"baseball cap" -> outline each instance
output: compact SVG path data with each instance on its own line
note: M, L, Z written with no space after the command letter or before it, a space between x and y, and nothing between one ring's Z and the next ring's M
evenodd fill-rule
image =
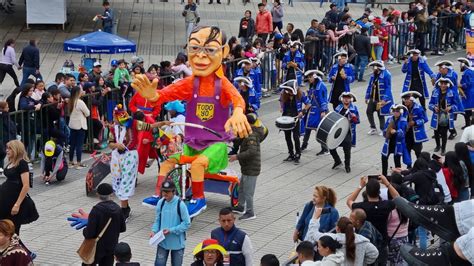
M45 156L50 157L54 155L54 150L55 152L56 145L54 141L51 140L46 142L44 148L44 152Z
M93 67L101 67L101 63L99 62L94 62L93 65Z
M172 191L176 189L175 185L174 183L169 181L166 181L162 183L161 188L162 191Z

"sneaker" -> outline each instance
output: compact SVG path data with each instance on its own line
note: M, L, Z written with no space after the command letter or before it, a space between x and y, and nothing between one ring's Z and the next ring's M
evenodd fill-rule
M0 175L3 175L4 171L4 169L0 167Z
M232 212L236 213L241 215L245 213L245 208L243 206L239 205L238 206L232 207Z
M299 154L295 156L294 159L294 164L298 165L300 163L300 159L301 155L299 155Z
M97 138L93 138L93 143L95 144L99 144L100 143L98 139Z
M451 133L450 134L448 137L448 140L453 140L457 135L457 133L455 132Z
M198 215L207 208L206 201L205 197L200 199L191 199L188 205L187 205L190 218L192 218Z
M316 156L324 155L328 155L329 153L329 151L325 149L322 149L321 151L316 154Z
M445 149L441 149L441 154L440 152L441 156L445 156L446 152Z
M88 166L82 163L77 163L76 168L78 170L80 170L87 167Z
M345 168L346 173L350 173L351 171L351 169L349 165L346 165Z
M371 128L367 134L369 135L373 135L377 134L377 129L375 128Z
M451 265L448 253L443 246L439 247L441 248L429 249L424 250L413 246L408 244L404 244L404 245L400 247L400 253L401 255L409 265L415 265L419 266L424 265L428 266L429 265Z
M308 143L303 143L301 147L301 151L303 151L307 149Z
M251 220L256 219L256 215L252 212L246 212L246 213L239 217L239 220L243 221L247 220Z
M405 199L401 197L398 197L393 200L399 210L416 224L418 224L431 231L446 241L455 241L460 235L456 224L454 211L454 207L450 205L435 205L427 206L410 203Z
M332 167L331 169L335 169L339 166L342 165L342 162L340 161L336 162L335 162Z
M378 134L379 136L383 136L383 131L379 131Z
M283 160L285 162L294 161L294 155L292 155L290 154L287 158Z
M152 208L155 208L160 198L160 197L155 195L147 198L146 198L142 201L142 205Z

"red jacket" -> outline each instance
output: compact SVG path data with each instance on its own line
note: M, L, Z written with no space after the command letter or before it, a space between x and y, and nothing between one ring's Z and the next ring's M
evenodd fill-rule
M142 97L139 93L135 93L131 99L129 104L129 108L132 113L134 113L138 111L138 110L142 111L145 115L152 114L153 121L160 113L160 109L158 105L157 107L153 102L150 102L146 99Z
M453 174L449 168L444 168L444 167L442 168L444 176L452 198L454 199L458 198L458 191L454 184L453 175Z
M256 18L256 34L272 33L273 31L272 17L270 12L266 10L262 11L264 12L258 12Z

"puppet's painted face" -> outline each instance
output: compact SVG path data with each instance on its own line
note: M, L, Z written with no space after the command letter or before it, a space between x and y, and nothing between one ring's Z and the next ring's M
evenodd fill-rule
M220 32L212 39L209 38L212 30L210 26L209 28L203 28L196 32L191 34L189 39L188 48L189 63L190 63L194 76L207 76L218 70L221 66L223 58L227 56L229 49L227 45L222 43L222 33Z

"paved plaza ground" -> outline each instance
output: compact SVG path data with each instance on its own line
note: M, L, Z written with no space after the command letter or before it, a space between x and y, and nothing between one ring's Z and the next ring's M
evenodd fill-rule
M270 134L262 145L262 172L258 179L255 197L256 220L243 222L237 221L237 225L249 234L253 244L255 265L264 254L273 253L282 261L286 260L294 247L291 240L297 212L301 212L304 204L310 200L315 185L325 185L335 189L338 197L337 207L341 216L349 213L344 200L358 186L360 176L380 173L380 153L384 139L379 136L367 136L368 122L365 113L366 106L363 101L367 84L355 82L351 88L359 100L356 104L361 115L361 123L357 130L357 147L352 150L352 173L346 174L343 169L331 170L333 162L330 156L315 157L321 146L315 142L314 132L308 149L303 153L300 166L281 162L287 155L283 133L276 130L274 120L280 116L277 96L265 99L259 114L270 130ZM22 227L22 238L27 245L38 254L35 265L79 265L80 261L75 253L82 240L81 232L71 229L65 218L81 207L88 210L97 202L98 198L85 196L85 175L88 169L78 170L71 169L65 181L46 186L36 178L30 194L36 203L41 218L33 224ZM113 5L119 12L119 34L137 41L139 54L145 57L146 64L174 57L182 43L184 32L183 19L179 16L182 6L178 3L151 3L140 0L139 4L128 1L112 1ZM69 1L71 22L66 32L56 29L45 30L46 26L36 26L30 31L23 28L24 15L19 13L7 16L0 14L0 41L11 37L18 40L17 52L32 37L41 37L42 71L47 81L51 80L66 58L71 58L78 62L80 55L62 54L62 42L78 34L94 30L93 14L100 11L100 1ZM139 182L135 195L131 200L132 216L127 226L127 231L120 236L120 241L128 242L131 246L134 260L146 265L152 265L156 250L148 245L148 237L154 218L154 211L141 205L141 200L153 192L157 170L156 163L143 176L139 176ZM192 261L192 250L197 243L210 236L210 231L218 226L217 215L219 209L229 205L229 197L207 193L208 209L193 220L191 228L188 232L185 265ZM233 34L237 33L238 21L245 8L256 10L256 3L244 7L241 3L232 2L230 6L202 3L200 7L204 24L216 24ZM319 9L319 3L296 3L294 8L286 7L285 22L292 22L306 30L311 18L321 19L328 8ZM392 76L393 95L398 99L403 81L400 64L389 66ZM463 51L446 55L442 58L452 60L463 55ZM362 12L362 6L351 6L357 18ZM431 153L434 147L434 139L423 146ZM464 121L461 116L456 123L459 135ZM428 62L431 67L440 58L429 58ZM230 168L239 171L238 163L231 163ZM448 141L448 150L453 148L455 141ZM111 57L103 57L107 62ZM0 176L0 182L4 182L4 178ZM110 176L104 180L110 182ZM427 133L432 136L432 129Z

